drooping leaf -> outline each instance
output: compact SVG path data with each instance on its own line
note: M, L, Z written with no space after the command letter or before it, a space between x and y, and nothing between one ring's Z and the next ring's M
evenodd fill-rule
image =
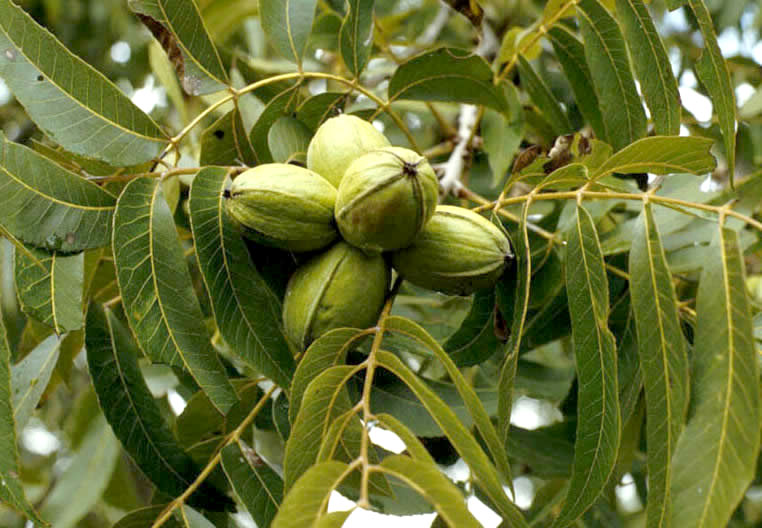
M45 270L41 270L34 261L21 252L15 252L14 274L17 293L22 310L28 315L53 328L58 335L83 327L84 321L82 300L84 283L84 252L68 256L36 249L30 249L37 261L43 263Z
M501 474L510 482L511 478L511 473L503 445L482 403L477 396L474 390L438 342L421 327L412 321L398 316L393 316L387 319L386 328L390 331L405 335L418 341L429 349L443 365L453 383L476 427L481 435Z
M300 68L312 27L318 0L259 0L259 11L263 30L267 36L269 41L283 57L297 64Z
M713 245L714 251L708 252L700 279L697 302L697 317L693 356L692 400L688 422L677 442L673 463L671 494L673 502L671 522L673 527L689 526L700 528L726 526L754 475L760 444L760 410L758 354L755 348L749 302L744 281L744 264L736 232L721 227Z
M571 474L574 456L574 448L571 427L567 421L531 430L512 426L508 440L507 449L514 462L528 465L534 475L544 479L564 477L568 478Z
M194 462L182 449L167 426L138 366L138 350L129 332L108 309L104 310L99 305L91 305L88 310L86 340L88 365L100 406L115 434L136 464L161 492L173 497L182 493L195 479L197 472ZM191 497L191 503L204 505L209 508L218 508L226 502L216 490L202 485L202 492Z
M314 528L319 520L325 513L331 491L335 490L348 473L348 465L334 460L321 463L311 467L295 484L284 500L272 524L272 528Z
M500 514L512 526L527 526L519 509L508 499L503 490L501 481L496 470L472 434L468 432L449 407L439 398L414 374L394 355L380 349L377 353L377 359L380 366L390 371L408 385L429 412L471 470L477 484L492 501Z
M451 526L477 528L481 525L468 510L464 496L446 476L434 465L402 455L393 455L385 458L378 469L388 475L398 478L417 491L423 494L426 499Z
M494 290L482 290L475 293L471 309L458 330L444 343L443 348L450 356L455 364L460 367L478 364L492 356L501 345L495 334L495 316L496 304Z
M370 58L373 41L373 16L374 0L349 0L349 7L348 12L342 23L339 35L339 41L342 57L347 68L355 78L359 76Z
M591 87L593 86L592 75L586 61L584 45L579 39L566 28L562 26L556 26L549 31L548 35L552 44L559 62L573 91L577 105L588 123L598 137L606 137L606 131L597 94Z
M492 70L484 59L465 50L445 47L416 56L399 66L394 73L389 83L388 94L390 100L409 99L428 101L442 101L481 104L501 112L508 111L507 102L499 87L494 85Z
M327 332L312 343L300 360L293 378L291 385L289 405L289 419L293 424L302 405L303 396L310 382L327 369L345 362L346 355L350 347L358 345L360 339L369 333L356 329L341 328Z
M164 198L161 183L153 178L138 178L129 183L120 197L114 217L113 250L118 282L126 315L140 346L153 360L186 369L207 394L218 409L224 413L237 401L235 393L211 344L198 301L193 290L190 276L170 210Z
M407 453L413 458L431 464L436 464L428 451L416 435L411 432L403 423L394 417L385 413L375 415L381 426L398 435L405 445Z
M104 76L72 53L48 31L40 26L24 11L9 0L0 0L0 75L35 123L64 148L78 154L97 158L117 166L137 165L154 158L168 142L165 135L156 123L131 102L129 98Z
M304 396L304 401L291 430L284 457L284 489L289 490L306 471L314 464L320 449L320 441L327 432L332 421L351 407L348 395L344 389L345 385L358 368L353 366L343 365L328 368L314 379L308 386Z
M572 324L572 334L578 381L578 419L573 470L565 503L554 523L554 527L568 526L593 505L603 490L615 466L621 435L621 419L618 398L616 352L615 340L607 326L609 306L609 289L600 245L592 216L580 204L576 210L576 221L567 238L566 285Z
M697 77L706 88L711 98L723 137L729 177L732 186L734 181L736 146L736 105L734 84L718 43L710 12L703 0L688 0L688 4L695 16L704 41L704 48L695 66Z
M30 418L49 382L59 356L61 340L56 335L51 335L40 343L20 362L12 366L12 384L14 416L18 430L22 430Z
M624 148L610 157L595 171L593 178L598 179L616 172L625 174L634 173L672 174L685 172L701 175L712 171L716 167L716 162L710 151L713 142L707 138L693 136L687 137L663 136L652 136L638 140Z
M14 236L27 244L51 250L73 252L107 245L110 238L111 222L115 204L115 197L96 185L62 168L46 158L25 147L10 141L0 132L0 224Z
M27 499L22 485L19 479L19 460L17 448L16 422L14 415L11 381L11 353L7 338L6 328L0 316L0 477L4 485L0 485L0 500L22 513L37 526L45 526L46 524L39 516Z
M342 110L348 98L348 94L340 92L324 92L308 98L299 106L296 116L298 120L306 125L310 130L314 131L328 118L337 116Z
M522 211L519 224L519 233L515 241L514 253L516 257L515 265L516 269L515 276L510 272L503 275L497 287L497 295L498 307L501 311L501 317L506 317L512 313L509 338L504 348L504 358L502 363L498 380L498 419L497 423L499 437L503 446L507 448L510 431L510 417L513 404L513 397L514 385L516 377L519 353L526 323L530 299L532 266L527 225L528 213L530 202L525 202ZM506 299L513 299L513 306L504 306Z
M671 508L670 487L672 460L677 439L684 423L688 400L688 358L678 316L676 295L659 234L649 202L645 203L640 224L633 240L629 261L630 281L630 292L637 330L641 372L644 380L647 412L648 478L648 494L647 513L650 526L668 526Z
M645 136L647 121L633 78L624 38L616 20L608 10L597 0L582 0L578 5L579 22L584 41L584 50L593 83L593 88L597 94L606 134L601 138L618 150Z
M493 186L498 186L503 182L511 166L514 157L518 151L523 136L524 114L515 85L506 81L501 84L508 103L509 111L501 113L491 109L485 110L481 125L481 133L484 144L484 151L487 153L493 176L492 181Z
M621 23L628 47L632 55L632 62L640 83L643 95L651 113L655 135L675 136L679 135L681 109L677 81L673 73L667 52L645 4L642 0L616 0L617 18Z
M230 481L236 494L252 516L258 527L267 528L275 516L283 499L283 482L280 476L262 461L253 450L239 442L226 446L222 451L222 466Z
M243 241L226 212L223 192L227 181L225 169L209 167L201 170L194 179L190 194L190 219L196 247L196 254L206 287L210 295L213 310L220 333L241 358L287 391L295 369L293 357L282 329L280 300L253 265Z
M97 503L108 484L118 459L119 444L103 418L99 416L93 420L87 434L74 454L66 470L57 481L41 508L41 514L57 528L73 528Z
M185 92L191 95L200 95L224 90L229 83L229 78L216 49L204 24L195 0L128 0L129 5L162 47L175 71Z
M255 166L257 158L244 127L240 112L235 108L220 118L203 132L201 138L200 166L217 165L225 166L242 164Z
M123 517L111 528L145 528L152 525L165 509L167 505L154 505L134 510ZM170 517L163 525L164 528L181 528L181 526L174 517Z
M522 85L526 90L532 101L546 119L552 128L555 135L563 135L574 130L566 114L562 109L560 104L541 77L534 70L531 65L523 56L519 56L518 68L521 79Z

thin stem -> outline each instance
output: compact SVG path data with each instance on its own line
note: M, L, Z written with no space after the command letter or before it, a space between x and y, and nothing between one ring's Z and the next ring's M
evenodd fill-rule
M264 406L269 400L277 386L273 385L260 399L253 409L239 425L229 434L212 459L206 465L200 474L188 488L179 496L169 503L165 509L152 525L152 528L159 528L167 521L175 510L183 504L187 499L203 482L211 473L221 461L221 453L223 448L233 443L238 441L243 433L256 417Z
M357 505L362 508L368 509L370 505L368 490L369 466L369 436L368 427L374 417L370 408L370 395L376 366L376 355L383 340L387 319L389 315L396 295L402 283L402 279L398 277L387 299L376 326L374 339L368 356L365 361L366 371L361 402L363 414L363 433L361 437L361 453L360 458L362 466L361 493Z

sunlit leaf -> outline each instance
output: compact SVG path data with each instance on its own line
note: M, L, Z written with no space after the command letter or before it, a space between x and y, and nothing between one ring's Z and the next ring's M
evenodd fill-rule
M754 345L750 308L744 281L744 265L736 231L720 228L714 244L715 251L708 252L700 279L697 303L697 316L692 363L692 398L689 419L678 441L674 456L671 492L673 502L671 522L673 527L689 526L703 528L726 526L754 475L760 444L760 408L758 355Z
M125 313L141 347L153 360L186 369L206 392L221 412L226 412L238 399L210 342L198 301L192 288L191 280L174 223L158 180L150 178L139 178L130 182L120 197L114 218L113 253Z
M295 162L306 163L306 154L312 133L308 127L295 118L287 116L283 116L275 121L268 132L268 146L274 161L281 163Z
M293 356L282 330L281 313L281 301L250 261L248 251L225 209L224 189L227 183L226 170L217 168L204 168L194 178L190 194L190 216L196 248L196 254L212 304L213 311L220 331L227 342L243 360L287 390L292 379L295 367Z
M165 135L156 123L136 106L108 79L72 53L48 31L37 24L28 14L8 0L0 0L0 75L36 124L67 150L90 157L94 157L118 166L136 165L155 157L168 142Z
M586 209L580 205L576 209L576 221L569 233L567 243L566 284L572 323L572 335L578 380L578 406L574 464L566 501L553 526L566 526L580 517L596 500L604 489L616 462L621 434L621 419L618 398L615 339L607 327L609 307L609 289L598 237L592 217Z
M115 204L115 197L101 188L62 168L46 158L25 147L9 141L0 131L0 224L14 236L26 243L37 247L65 252L73 252L107 245L110 238L111 222Z
M369 60L373 42L373 14L374 0L349 0L349 7L348 12L342 24L339 36L340 49L344 63L353 76L358 77Z
M379 468L384 473L398 478L423 495L451 526L477 528L481 525L468 510L464 496L454 485L435 465L400 455L393 455L384 459Z
M37 261L43 263L45 270L41 270L34 261L21 252L16 252L14 274L19 302L24 312L50 327L59 335L82 327L84 323L83 307L84 269L84 252L68 256L36 249L30 249Z
M348 464L336 461L329 461L312 466L295 484L284 500L272 524L272 528L314 528L321 516L325 515L325 511L331 493L348 474Z

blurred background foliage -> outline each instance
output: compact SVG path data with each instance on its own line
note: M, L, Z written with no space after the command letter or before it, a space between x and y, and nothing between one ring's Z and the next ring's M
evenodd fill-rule
M121 449L101 416L80 351L84 340L81 331L70 333L61 345L60 354L70 357L54 368L39 409L19 434L23 476L29 500L59 527L99 528L114 523L127 512L151 502L151 488ZM181 91L166 58L146 28L129 9L127 0L20 0L20 4L42 25L54 33L66 46L111 79L142 108L170 131L178 131L213 100L214 96L190 97ZM707 0L733 80L739 109L737 172L741 176L762 165L762 6L747 0ZM477 45L477 33L470 21L436 0L386 0L377 2L374 59L362 77L364 86L378 87L387 81L396 63L429 46L426 30L436 26L435 43L470 49ZM225 60L240 75L240 84L253 82L264 75L293 70L293 65L284 61L267 45L253 0L198 0L202 15ZM722 159L722 140L703 87L691 71L702 47L696 23L683 9L669 13L661 0L653 0L649 5L667 47L685 109L682 123L694 134L715 138L718 158ZM17 303L13 280L12 246L4 239L0 241L0 299L16 363L50 331L24 316ZM310 43L305 70L334 71L341 67L336 36L345 8L343 0L321 0ZM455 331L468 310L469 302L431 297L430 303L409 289L400 296L396 313L423 318L432 334L441 339ZM513 28L526 28L541 16L546 3L532 0L483 0L485 26L495 39ZM454 129L441 126L423 103L399 103L419 145L430 150L433 162L447 159ZM0 80L0 127L11 140L27 144L47 142ZM581 128L584 122L548 42L543 42L534 65L556 96L568 108L574 130ZM177 402L187 398L170 369L155 364L143 370L149 385L168 417L180 411ZM499 192L484 155L477 150L470 174L470 188L491 199ZM551 146L554 136L541 117L527 117L523 148L533 143ZM748 518L762 524L762 492L750 492L743 506ZM540 352L554 356L560 382L570 383L571 365L562 366L560 350ZM23 521L0 506L0 527L21 528ZM184 153L191 161L200 148L202 126L192 134ZM96 299L105 300L115 295L114 283L93 284ZM443 122L454 124L458 105L438 104ZM390 122L383 121L392 144L407 144L404 135ZM727 179L722 162L713 177L720 182ZM273 424L261 423L263 445ZM325 90L325 81L311 81L315 92ZM554 414L553 406L534 408L534 412ZM756 303L762 303L762 287L753 292ZM762 271L760 263L750 260L752 273ZM79 473L65 470L73 464L82 464ZM547 400L561 401L565 394L550 395ZM500 53L500 42L496 42L492 54ZM439 310L447 302L449 310Z

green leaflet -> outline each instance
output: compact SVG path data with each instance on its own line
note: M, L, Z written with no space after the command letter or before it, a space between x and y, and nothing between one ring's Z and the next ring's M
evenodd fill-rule
M190 276L170 210L163 196L162 187L156 179L146 177L133 180L125 188L119 200L114 218L113 250L118 282L126 315L140 346L153 360L186 369L223 414L235 404L237 397L211 344L198 301L193 290Z
M339 43L342 57L347 68L354 77L358 77L369 60L373 43L373 11L375 0L350 0L348 12L342 24L339 35Z
M479 528L480 524L467 509L464 496L455 486L436 466L425 462L400 455L393 455L385 458L378 469L388 475L398 478L415 490L424 495L426 499L450 525L460 528Z
M227 342L243 360L287 390L293 377L295 366L293 356L282 330L281 313L281 302L250 261L248 250L241 239L226 211L223 191L227 183L227 173L224 169L209 167L201 170L194 179L190 193L190 213L192 230L196 247L196 255L212 305L219 330Z
M616 0L617 17L622 26L628 47L632 56L632 63L641 85L642 92L650 111L653 121L655 135L679 135L681 109L677 81L673 73L666 50L646 6L642 0Z
M648 497L647 512L649 525L658 527L669 526L671 504L670 487L672 460L677 439L684 423L689 396L688 369L688 357L678 315L676 295L659 234L649 202L645 203L640 223L631 247L629 264L632 306L637 327L640 368L644 380L647 412L648 478Z
M546 119L557 136L572 132L573 128L566 114L562 109L560 104L541 77L536 73L529 62L520 54L518 64L518 69L521 77L522 85L528 93L532 101L537 107Z
M4 485L0 486L0 500L22 513L37 526L47 526L28 501L21 483L18 478L19 468L19 463L17 447L16 422L14 415L11 381L11 352L7 339L6 330L0 313L0 477Z
M281 55L290 61L296 63L300 68L312 27L316 8L317 0L259 0L259 10L262 26L269 40Z
M138 366L138 351L128 331L109 310L105 310L96 305L91 305L88 311L86 339L88 366L100 406L117 437L138 466L160 491L170 496L180 495L195 479L197 470L193 460L182 450L164 421L159 408L149 390ZM209 508L223 507L228 500L207 485L203 485L196 501L196 496L191 496L191 503L204 505Z
M96 185L64 169L32 150L10 141L0 131L0 224L15 237L32 246L68 253L107 245L110 238L111 222L116 200L114 196Z
M754 345L750 308L744 280L744 265L736 231L720 228L713 246L715 250L708 253L700 280L697 301L697 317L693 356L692 400L689 420L678 440L674 456L671 492L673 503L671 522L673 527L691 526L698 528L712 528L726 525L754 475L760 444L760 408L758 355Z
M602 138L618 150L645 136L647 122L640 98L636 89L623 36L615 18L598 0L581 0L578 6L579 23L584 41L584 49L594 88L599 100L601 113L606 133Z
M203 132L201 138L201 153L199 162L201 166L214 165L225 166L240 163L252 166L256 164L256 155L247 135L238 109L235 108L221 117Z
M272 528L314 528L321 517L326 516L325 512L331 491L335 490L348 473L349 465L336 461L329 461L312 466L295 484L293 488L285 498L272 524Z
M61 339L57 336L51 335L38 344L23 360L11 367L12 379L11 384L13 395L13 404L16 426L20 431L25 426L35 409L50 380L60 354Z
M15 253L14 275L17 293L22 310L28 315L54 329L55 333L60 335L69 331L80 329L84 324L83 306L84 268L84 252L68 256L36 249L28 249L37 261L43 264L45 269L41 270L33 259L20 252Z
M614 338L607 326L609 306L609 288L599 241L592 216L579 204L576 209L576 220L567 237L566 284L572 327L572 337L578 377L578 419L573 469L566 500L553 526L558 528L572 524L591 507L604 489L616 463L621 434L621 418L618 399L616 346Z
M36 124L67 150L90 157L95 157L117 166L137 165L154 158L169 141L156 123L136 106L108 79L72 53L50 33L9 0L0 0L0 75Z
M481 104L502 112L508 112L508 104L502 90L493 83L493 72L484 59L465 50L454 48L441 48L433 51L426 52L412 58L398 67L394 73L389 83L388 93L390 101L401 99L410 99L426 101L445 101L476 104Z
M712 21L711 15L703 0L687 0L695 16L702 34L705 47L695 66L696 74L708 91L713 103L723 137L730 181L732 187L733 185L735 168L736 142L736 106L734 86L726 62L721 53Z
M252 516L258 526L267 527L275 516L283 499L283 482L279 475L267 466L250 448L239 442L226 446L222 451L222 466L236 494Z
M478 364L495 354L500 345L494 331L496 305L494 290L482 290L475 293L470 311L458 330L452 335L448 339L443 345L444 350L449 354L456 366L460 367Z

